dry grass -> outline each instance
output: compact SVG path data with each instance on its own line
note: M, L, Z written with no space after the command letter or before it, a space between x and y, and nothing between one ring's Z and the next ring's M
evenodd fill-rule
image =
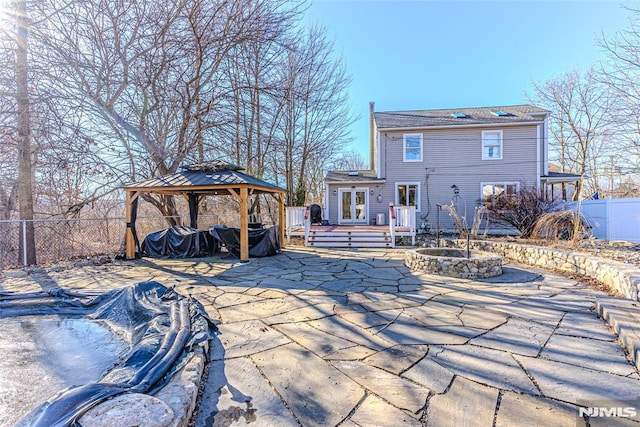
M541 238L556 240L573 240L588 236L589 231L584 217L580 213L568 210L544 213L537 219L531 233L532 238Z

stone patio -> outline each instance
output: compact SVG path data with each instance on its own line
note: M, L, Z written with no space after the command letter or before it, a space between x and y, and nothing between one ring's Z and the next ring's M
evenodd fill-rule
M245 265L229 259L165 260L146 259L70 269L56 268L35 269L29 274L5 273L0 281L0 291L26 292L61 288L77 290L104 290L153 279L198 299L220 328L212 349L212 361L195 426L224 426L252 424L258 426L370 426L427 425L431 426L594 425L640 425L640 407L635 419L580 415L579 408L596 407L610 401L626 407L640 398L640 375L608 325L596 316L596 301L615 308L617 300L562 276L515 264L505 264L503 275L490 279L467 280L411 272L404 264L405 250L328 250L292 246L276 257L253 259ZM637 316L640 309L624 305Z

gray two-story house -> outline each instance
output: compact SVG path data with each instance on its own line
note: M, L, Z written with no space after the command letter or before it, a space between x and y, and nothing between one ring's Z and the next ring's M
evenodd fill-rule
M410 111L376 112L372 102L370 108L370 150L371 166L369 170L347 171L331 171L326 175L325 215L331 224L370 224L381 221L389 211L389 205L415 205L417 227L434 228L438 206L454 204L458 213L471 221L477 207L502 193L514 194L526 186L539 188L542 194L555 199L561 196L560 186L573 185L579 176L548 172L548 111L531 105ZM440 212L441 227L446 228L453 224L448 214Z

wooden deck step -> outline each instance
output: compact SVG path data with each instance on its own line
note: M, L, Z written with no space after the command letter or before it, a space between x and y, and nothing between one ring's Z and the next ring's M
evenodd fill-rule
M340 248L346 247L351 248L361 248L370 247L372 248L387 247L391 248L392 246L391 242L340 242L334 241L332 242L309 242L307 246L317 247Z
M386 231L372 231L368 230L348 231L316 231L312 230L308 236L307 246L326 247L393 247L390 233Z

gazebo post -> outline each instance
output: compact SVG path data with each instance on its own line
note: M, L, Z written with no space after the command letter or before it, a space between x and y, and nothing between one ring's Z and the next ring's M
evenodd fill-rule
M128 225L132 223L133 215L133 204L134 200L139 196L138 192L134 191L127 190L126 193L126 214L125 212L127 226L125 230L125 259L134 259L136 254L135 253L135 241L132 228Z
M279 234L280 244L283 249L286 246L285 235L285 215L284 202L283 195L279 193L275 193L274 196L278 203L278 208Z
M240 188L240 262L249 262L249 250L248 227L248 189L245 185Z

